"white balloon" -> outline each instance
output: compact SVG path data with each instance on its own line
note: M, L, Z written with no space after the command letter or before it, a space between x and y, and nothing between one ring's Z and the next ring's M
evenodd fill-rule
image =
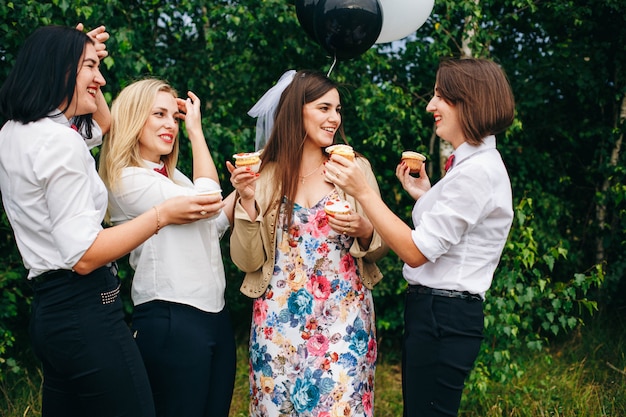
M382 12L383 19L381 32L375 43L377 44L391 42L406 37L415 31L425 23L432 11L434 4L434 0L379 0Z

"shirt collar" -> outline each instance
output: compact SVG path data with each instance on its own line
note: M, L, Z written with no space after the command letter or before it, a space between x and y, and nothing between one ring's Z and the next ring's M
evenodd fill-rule
M75 125L71 124L72 120L67 119L64 113L62 113L60 109L56 109L48 113L47 117L51 120L58 123L74 129L83 139L88 148L91 149L101 145L103 139L103 135L102 131L96 121L92 121L92 138L88 140L85 136L82 131L78 131Z
M484 138L481 144L476 146L465 142L458 146L454 152L455 158L454 167L460 163L464 160L470 157L479 152L483 152L483 151L496 148L496 139L494 135L491 135Z
M158 162L160 163L151 162L153 161L143 159L143 161L147 167L152 169L157 168L162 168L164 165L163 161Z
M66 126L70 128L70 122L65 115L65 114L60 111L60 109L56 109L48 113L47 117L51 119L53 121Z

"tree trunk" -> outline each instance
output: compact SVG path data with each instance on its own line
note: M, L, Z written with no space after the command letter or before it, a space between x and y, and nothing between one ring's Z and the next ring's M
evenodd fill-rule
M471 14L466 17L463 37L461 45L461 58L468 58L473 57L473 52L470 46L476 33L477 22L475 22ZM449 142L440 140L439 155L439 159L441 175L443 176L445 173L444 167L447 160L454 150L452 146ZM480 0L473 0L477 8L480 6Z
M466 16L464 31L464 35L462 41L462 53L461 57L466 58L473 57L473 52L470 46L471 42L476 34L476 24L472 15ZM477 8L478 8L481 0L473 0Z
M596 219L598 223L599 229L596 240L596 262L599 263L604 261L605 254L603 240L604 231L606 227L606 203L602 203L596 205ZM619 128L621 132L615 143L610 157L609 166L613 167L617 166L618 162L624 135L621 127L626 120L626 94L622 98L619 117L615 122L615 128ZM601 195L606 195L612 184L610 177L606 177L601 186L600 191Z

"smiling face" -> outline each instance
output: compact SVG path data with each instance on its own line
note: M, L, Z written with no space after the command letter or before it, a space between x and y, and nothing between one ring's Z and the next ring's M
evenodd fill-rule
M157 93L156 98L141 132L139 140L139 151L142 158L157 163L161 161L161 156L171 153L179 130L179 110L176 100L172 94L162 91Z
M427 105L426 110L432 113L435 119L436 133L440 138L450 143L455 149L466 140L463 133L459 118L459 112L457 107L447 101L438 94L437 87L435 85L434 95Z
M69 107L64 113L68 119L77 116L93 113L97 110L97 102L96 97L99 89L107 83L99 69L100 62L94 45L90 43L86 43L83 55L79 64L73 98ZM61 110L67 106L65 102L60 105Z
M341 105L338 90L332 89L316 100L308 103L303 106L303 119L306 136L306 140L318 147L327 147L333 143L334 136L341 123Z

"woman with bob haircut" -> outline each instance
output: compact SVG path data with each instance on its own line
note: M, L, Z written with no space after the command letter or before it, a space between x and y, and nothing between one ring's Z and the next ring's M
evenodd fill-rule
M42 416L155 416L148 378L138 349L126 324L119 294L120 284L113 263L167 225L187 223L215 214L224 204L216 197L185 196L163 202L124 225L103 229L102 223L107 207L107 190L96 171L94 159L81 135L70 126L71 118L95 113L103 103L101 89L106 83L99 69L100 57L93 40L79 29L57 26L47 26L38 29L27 39L18 54L15 65L0 89L0 116L7 120L0 132L0 189L5 209L34 292L30 333L35 352L43 366Z
M213 417L228 417L234 384L236 365L236 348L234 335L224 296L226 281L219 240L230 226L226 213L232 213L233 193L226 208L213 218L182 225L171 226L150 238L130 253L130 264L134 270L131 293L133 302L132 331L141 352L148 374L158 416ZM218 174L203 134L201 122L201 100L191 91L186 100L181 99L170 85L158 79L144 79L133 83L123 89L112 104L111 130L104 144L100 159L100 174L109 191L109 213L111 224L123 224L170 197L213 192L221 196ZM179 150L179 119L184 121L193 156L193 182L176 168Z
M274 122L270 137L261 155L260 176L245 167L235 168L228 163L232 181L239 195L236 205L233 231L231 235L231 256L235 264L246 273L241 289L244 294L254 299L250 343L251 416L347 415L354 416L373 416L375 370L377 351L374 305L371 289L383 276L374 262L386 254L387 249L355 199L324 179L323 166L329 158L324 149L333 144L337 131L343 137L340 98L337 85L323 74L313 71L289 71L257 104ZM353 165L363 174L367 185L376 195L378 188L369 160L358 154ZM337 199L350 203L350 210L340 214L326 215L325 204Z
M326 167L326 177L347 192L354 194L377 231L404 262L403 274L408 284L405 300L405 320L402 373L405 417L437 416L457 416L466 377L473 367L483 338L483 314L482 303L490 286L510 229L513 217L511 185L507 171L496 146L495 134L501 133L513 123L515 111L514 98L507 77L498 65L487 59L447 59L440 62L433 97L425 109L434 115L436 134L454 147L445 176L431 187L424 163L417 177L411 176L409 167L402 161L397 167L396 174L404 189L416 200L412 214L413 230L394 214L368 185L360 170L348 161L332 156Z

